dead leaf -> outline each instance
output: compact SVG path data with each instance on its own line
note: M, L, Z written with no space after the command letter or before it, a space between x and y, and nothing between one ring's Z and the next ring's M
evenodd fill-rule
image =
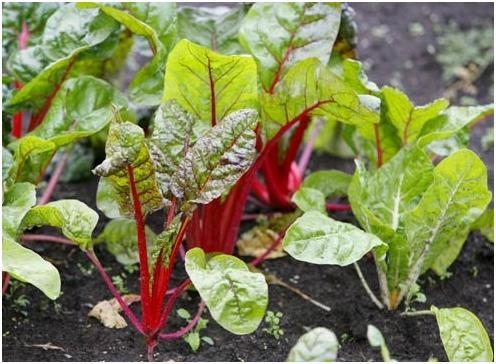
M111 328L115 328L119 329L127 327L127 324L124 318L119 314L122 310L119 304L115 298L114 299L102 301L96 304L93 308L88 314L89 317L93 317L100 321L105 327ZM123 301L128 305L140 301L140 296L133 294L128 294L122 296Z
M263 254L272 244L278 238L278 234L270 229L256 226L243 234L236 244L238 248L238 254L242 256L248 256L257 257ZM280 243L265 259L275 259L288 255L284 252L281 244Z
M53 345L49 342L50 343L42 344L25 344L26 347L36 347L41 348L45 350L58 350L65 351L65 349L61 347Z

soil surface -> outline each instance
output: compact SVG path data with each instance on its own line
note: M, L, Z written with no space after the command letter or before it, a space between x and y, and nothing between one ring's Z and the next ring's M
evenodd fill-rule
M195 355L183 340L161 342L156 349L156 361L284 361L291 346L310 328L321 326L334 330L340 342L338 361L381 361L380 353L368 344L366 337L367 324L373 324L382 331L394 359L402 361L425 361L431 357L447 361L434 317L403 317L397 312L379 311L367 296L353 268L310 265L286 257L262 263L261 268L304 292L316 300L330 307L331 311L325 311L283 287L275 285L269 285L269 310L283 314L280 325L285 334L277 340L262 329L268 328L264 322L253 335L233 336L211 320L202 334L213 338L214 346L204 343ZM63 295L53 303L30 285L18 286L2 303L2 361L144 361L145 342L132 327L119 330L105 328L97 320L86 317L89 310L99 301L111 298L97 272L89 270L90 264L78 249L49 243L36 242L28 245L54 263L61 273ZM441 80L441 68L426 50L429 44L435 44L435 34L432 30L432 21L442 24L455 19L463 28L480 24L492 24L493 4L372 4L353 4L360 33L359 52L360 59L369 62L368 77L380 86L397 81L418 105L442 96L445 86ZM439 307L462 306L477 314L493 340L494 322L494 247L480 235L472 234L455 264L448 270L453 274L445 280L428 273L420 280L428 302L412 304L415 309L427 309L432 305ZM93 207L96 188L96 178L84 183L59 185L54 199L77 198ZM310 164L312 170L331 168L353 171L352 161L315 155ZM479 140L487 128L487 124L475 127L471 145L484 159L490 169L491 185L493 173L493 150L482 152ZM481 104L492 100L492 67L476 83L480 91L476 97ZM111 276L122 272L122 268L103 247L97 246L96 251ZM372 260L366 257L359 263L374 292L378 290L375 268ZM195 292L188 292L177 301L176 308L182 307L195 313L199 298ZM125 285L130 292L138 292L137 273L127 274ZM425 34L413 38L407 26L413 22L423 23ZM175 315L171 315L167 331L173 331L185 323ZM351 214L340 214L335 217L345 221L353 221ZM185 276L178 268L173 277L178 281ZM17 301L23 295L30 301L25 307ZM384 31L384 24L390 30L382 37L373 36ZM97 231L101 230L106 220L101 218ZM408 59L413 63L413 67L403 68Z

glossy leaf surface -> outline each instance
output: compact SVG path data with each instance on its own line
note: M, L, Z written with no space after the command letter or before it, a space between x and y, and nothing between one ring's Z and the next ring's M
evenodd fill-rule
M321 191L317 189L306 187L302 187L297 191L296 191L292 197L292 201L298 206L298 208L304 212L313 211L318 211L322 213L326 213L325 199L325 195Z
M338 170L330 170L326 171L317 171L312 173L307 176L303 182L302 186L308 188L312 188L321 191L325 197L338 196L346 196L350 182L352 177L348 174Z
M331 330L320 327L316 327L300 337L295 345L291 349L286 360L288 362L336 362L339 345L337 337Z

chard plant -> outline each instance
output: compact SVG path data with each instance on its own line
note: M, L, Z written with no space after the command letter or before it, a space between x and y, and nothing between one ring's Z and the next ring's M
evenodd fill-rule
M351 180L344 181L353 213L363 229L331 219L325 214L325 199L333 189L332 180L319 179L325 172L318 172L311 176L295 196L295 201L304 214L290 226L283 240L284 249L296 259L316 264L354 265L368 294L379 308L397 309L402 301L418 287L416 283L421 274L431 269L442 276L458 255L471 230L479 229L478 224L492 198L487 186L487 171L485 165L475 153L466 148L470 126L492 113L493 105L468 107L448 106L448 101L440 99L422 107L414 106L404 93L390 87L377 88L368 84L358 71L360 66L356 61L344 61L343 68L347 79L356 81L356 88L365 94L379 98L380 122L372 125L364 124L358 126L349 140L352 147L362 146L361 152L356 160L356 170ZM492 350L486 344L487 334L480 324L476 325L465 311L461 313L455 309L443 309L443 313L452 321L472 322L464 329L451 327L451 336L457 330L463 330L464 338L476 333L475 339L460 339L463 343L465 359L470 360L492 357ZM367 284L356 262L368 251L372 251L377 269L381 300L377 299ZM344 183L335 178L337 185ZM439 163L434 162L443 157Z

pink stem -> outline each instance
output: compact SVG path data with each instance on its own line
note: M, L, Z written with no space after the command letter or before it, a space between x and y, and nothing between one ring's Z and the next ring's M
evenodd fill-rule
M348 204L340 204L326 203L326 209L331 212L347 212L351 211L351 206Z
M61 175L68 161L69 157L69 152L65 152L62 157L58 163L55 170L52 174L47 186L44 191L43 194L38 201L38 205L43 205L50 201L52 195L57 185Z
M172 333L168 333L162 334L159 335L159 338L163 340L172 340L181 337L188 332L196 325L199 320L200 319L205 307L205 303L202 299L201 301L198 310L195 316L188 324L177 331Z
M2 272L3 276L2 283L2 294L6 294L5 293L7 290L8 289L11 277L7 272Z
M158 325L157 326L158 330L157 331L161 329L164 326L167 319L174 303L180 294L191 284L191 279L187 279L179 285L168 300L166 305L163 311Z
M140 333L144 334L142 325L134 314L123 300L120 294L115 287L107 273L101 264L98 258L93 251L87 250L85 253L89 259L97 269L107 286L121 307L123 311L131 322Z
M281 242L281 241L284 236L285 232L278 234L278 236L273 242L269 248L261 255L253 260L249 265L256 266L260 264L266 260L267 256L268 256L278 247Z
M75 246L76 244L70 240L65 238L54 236L45 235L39 234L24 234L21 239L25 241L48 241L69 245Z
M298 162L298 167L299 171L303 174L307 167L311 157L314 145L323 125L323 120L319 119L316 124L311 134L309 139L306 144Z

